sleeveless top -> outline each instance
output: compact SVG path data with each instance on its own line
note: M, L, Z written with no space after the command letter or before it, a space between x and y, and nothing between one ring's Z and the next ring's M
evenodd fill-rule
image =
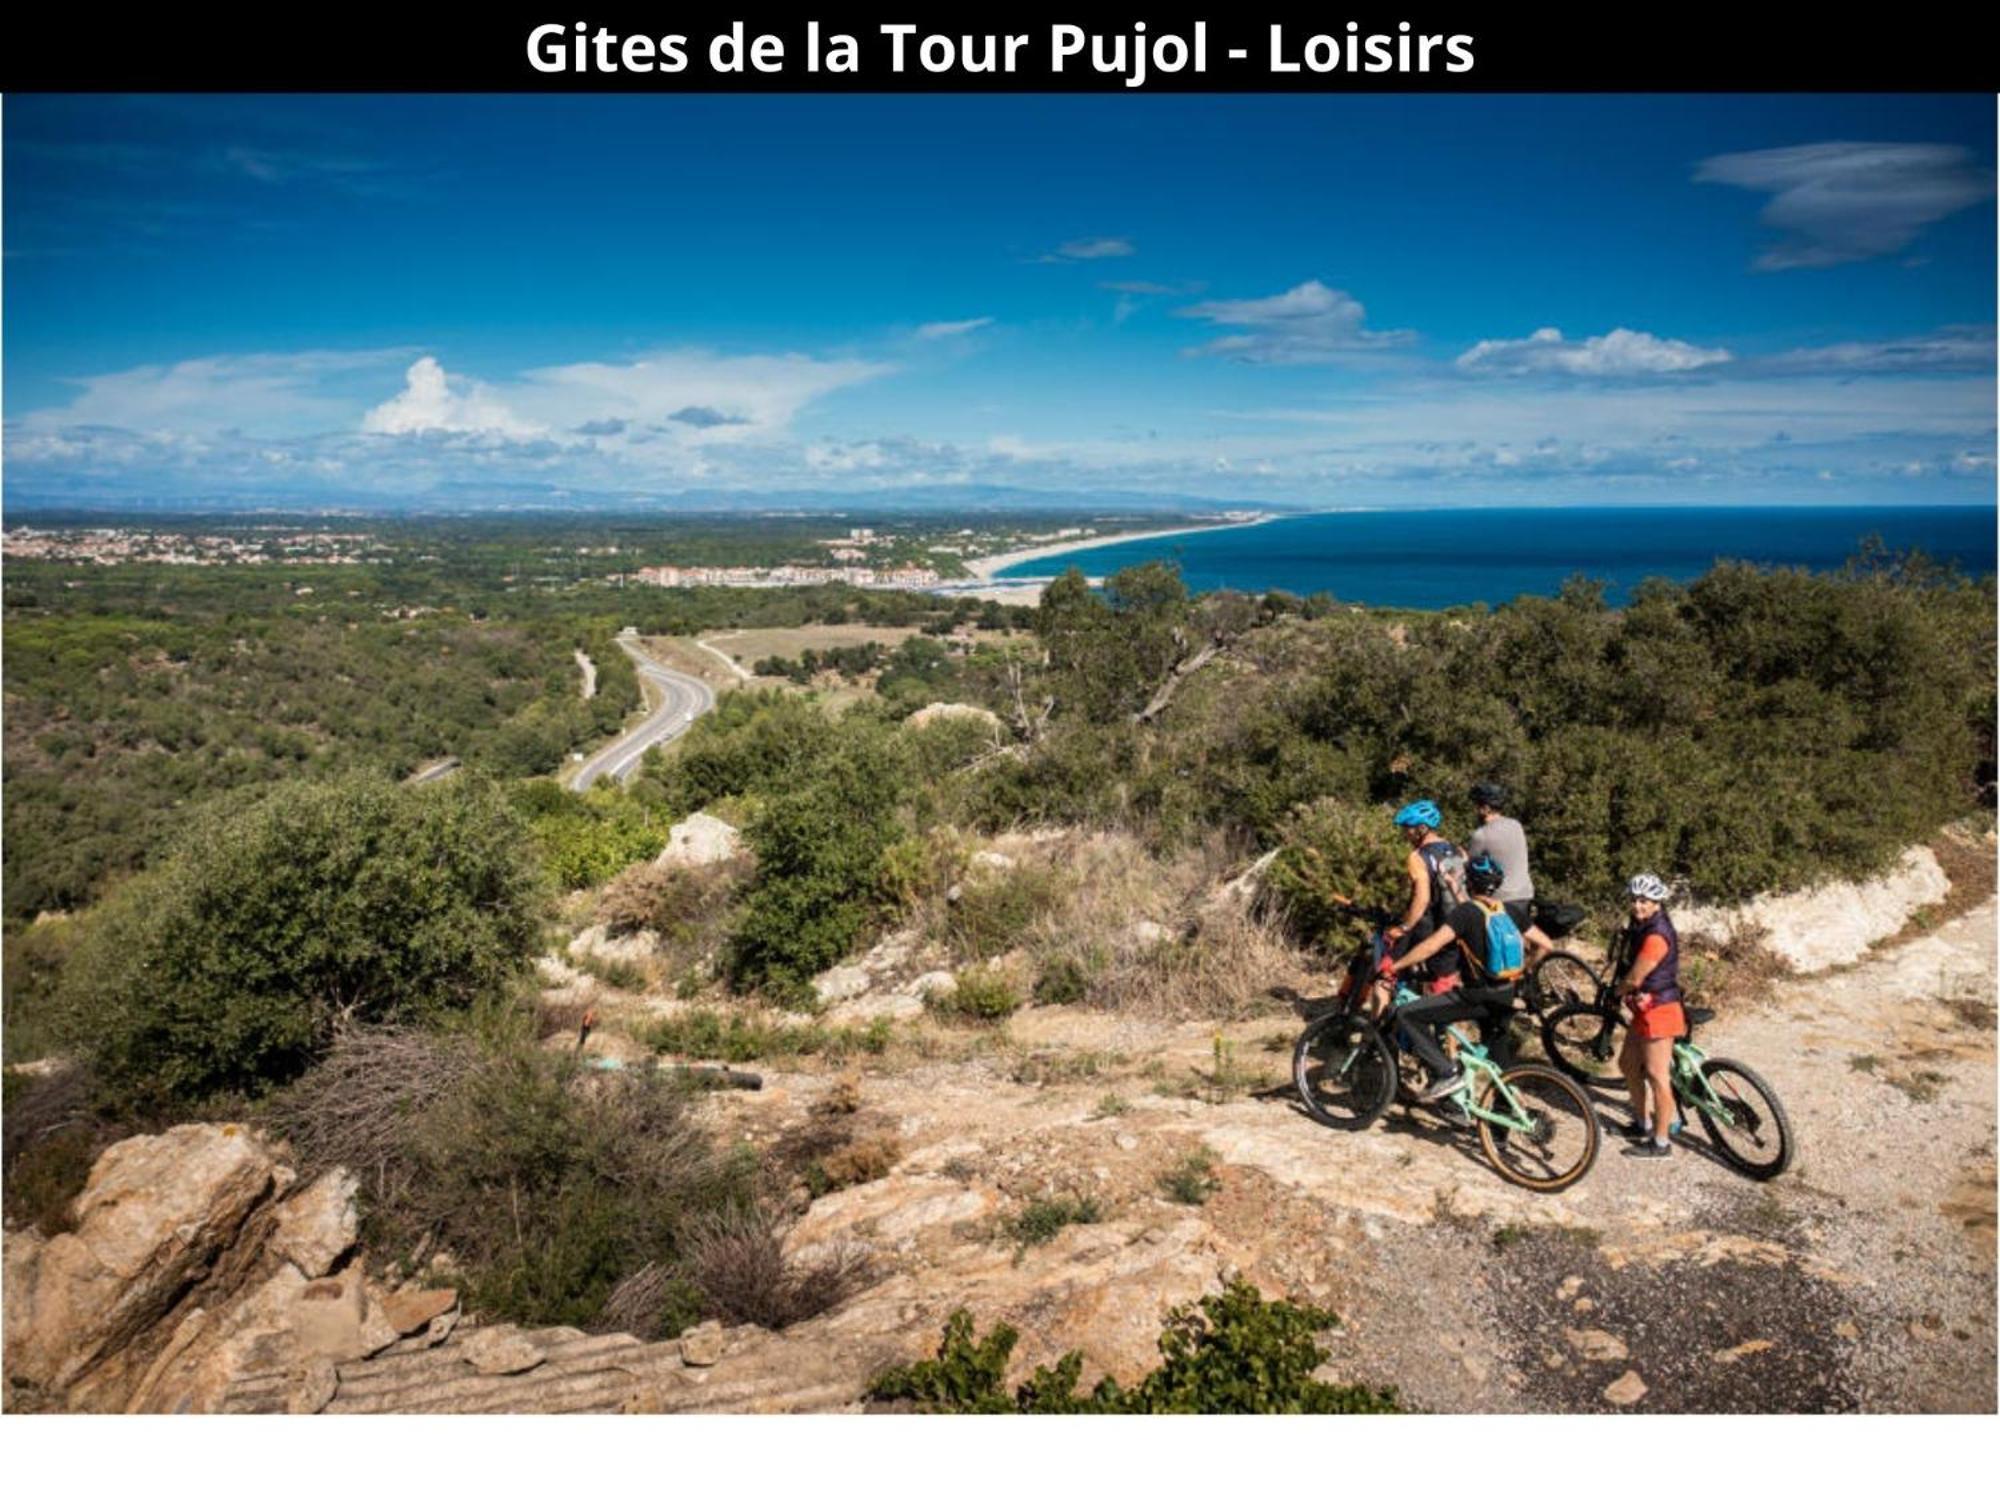
M1417 852L1426 864L1430 887L1427 914L1434 925L1442 925L1449 911L1469 898L1465 878L1465 857L1455 844L1441 838L1420 846Z
M1666 912L1663 908L1642 922L1632 922L1630 952L1636 955L1646 937L1657 935L1668 945L1666 954L1643 979L1639 987L1642 993L1664 1000L1678 1000L1680 996L1678 968L1678 936Z

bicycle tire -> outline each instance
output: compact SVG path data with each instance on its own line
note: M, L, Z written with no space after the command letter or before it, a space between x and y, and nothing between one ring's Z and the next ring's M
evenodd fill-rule
M1599 1153L1602 1135L1593 1103L1578 1084L1552 1068L1531 1064L1509 1069L1498 1078L1486 1077L1477 1102L1482 1109L1492 1109L1499 1086L1504 1083L1538 1122L1536 1131L1513 1130L1478 1116L1478 1133L1483 1153L1502 1179L1530 1191L1549 1194L1566 1190L1590 1171ZM1566 1151L1552 1154L1548 1149L1560 1129L1566 1142L1572 1134L1580 1138L1573 1161Z
M1553 1009L1572 1004L1594 1004L1603 986L1597 971L1577 955L1564 951L1557 951L1544 956L1530 972L1522 988L1522 996L1529 1010L1539 1019Z
M1378 1029L1365 1018L1346 1012L1338 1012L1313 1020L1300 1035L1293 1052L1293 1082L1304 1106L1314 1120L1330 1128L1353 1131L1365 1129L1385 1114L1394 1098L1398 1068L1391 1048Z
M1710 1087L1722 1096L1734 1115L1739 1109L1748 1110L1741 1133L1755 1140L1773 1139L1774 1149L1768 1161L1748 1155L1738 1147L1737 1135L1731 1133L1707 1110L1684 1104L1684 1113L1698 1114L1711 1144L1732 1168L1756 1181L1770 1180L1780 1175L1792 1164L1796 1141L1787 1115L1775 1092L1761 1076L1747 1066L1726 1058L1706 1058L1701 1070ZM1717 1084L1718 1075L1735 1075L1757 1099L1754 1104L1734 1090Z
M1623 1079L1618 1063L1618 1033L1624 1022L1618 1011L1591 1004L1563 1004L1542 1019L1541 1038L1544 1054L1557 1070L1574 1081L1591 1086L1610 1086Z

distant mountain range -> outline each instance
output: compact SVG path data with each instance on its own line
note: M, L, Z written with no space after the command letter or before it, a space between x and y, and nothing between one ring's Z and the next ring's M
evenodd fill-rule
M893 488L869 492L797 490L756 491L697 490L665 495L563 492L530 493L457 490L416 497L352 497L337 502L269 497L206 496L149 499L9 496L7 518L18 523L96 516L288 515L460 516L510 514L661 516L697 514L853 513L875 515L945 513L964 515L1036 513L1204 514L1245 507L1243 502L1185 495L1110 490L1056 491L989 485L943 485ZM1312 508L1260 499L1255 508L1265 512Z

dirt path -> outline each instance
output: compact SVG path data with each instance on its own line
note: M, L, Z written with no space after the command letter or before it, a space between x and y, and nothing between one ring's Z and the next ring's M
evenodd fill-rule
M831 1069L768 1073L765 1093L717 1101L724 1124L764 1149L812 1135L890 1138L900 1157L884 1177L818 1198L794 1237L800 1246L857 1240L875 1252L883 1279L834 1314L787 1332L785 1356L853 1361L857 1385L886 1358L927 1353L953 1307L1021 1327L1020 1369L1080 1347L1090 1376L1148 1366L1160 1312L1232 1271L1341 1313L1325 1374L1398 1385L1412 1402L1433 1410L1992 1410L1994 1406L1994 904L1991 899L1935 932L1829 978L1782 981L1764 1006L1705 1027L1702 1045L1760 1068L1785 1100L1801 1143L1796 1168L1769 1186L1741 1179L1699 1144L1664 1162L1631 1158L1611 1135L1590 1178L1547 1199L1511 1188L1491 1173L1470 1137L1402 1110L1359 1137L1328 1132L1302 1115L1285 1085L1294 1020L1278 1014L1224 1026L1146 1022L1083 1009L1037 1008L1015 1016L1004 1033L930 1032L927 1061L892 1055L841 1081ZM1031 1246L1007 1238L1024 1207L1081 1196L1098 1215ZM1208 1152L1216 1190L1200 1204L1177 1202L1162 1178L1196 1151ZM1604 1098L1604 1123L1623 1123L1623 1104Z

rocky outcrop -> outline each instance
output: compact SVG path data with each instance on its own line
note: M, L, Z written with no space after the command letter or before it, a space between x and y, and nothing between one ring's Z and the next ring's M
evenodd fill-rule
M115 1143L101 1154L75 1204L76 1229L47 1240L25 1233L8 1237L6 1261L5 1355L9 1376L53 1392L67 1389L92 1367L127 1348L215 1271L225 1252L237 1244L251 1215L278 1187L276 1165L260 1144L240 1125L191 1125Z
M941 721L958 720L980 723L998 732L1002 722L993 712L977 705L943 702L931 703L911 713L904 722L908 727L920 729Z
M1724 944L1739 936L1755 936L1797 973L1810 974L1860 960L1874 944L1902 930L1917 909L1944 900L1951 883L1930 848L1917 846L1906 850L1891 871L1868 881L1831 883L1803 891L1761 896L1735 907L1684 906L1673 912L1678 932Z
M667 844L654 862L658 868L702 867L725 862L737 856L741 850L741 838L737 828L723 820L704 813L697 813L671 827Z
M369 1279L357 1254L356 1178L339 1168L302 1183L280 1149L240 1124L201 1124L118 1142L101 1154L73 1208L77 1229L47 1240L30 1230L8 1235L6 1247L5 1357L9 1381L46 1404L87 1411L210 1411L220 1409L232 1383L255 1377L283 1391L279 1409L311 1412L332 1402L339 1366L373 1356L412 1336L423 1342L456 1320L456 1292L413 1286L390 1291Z

